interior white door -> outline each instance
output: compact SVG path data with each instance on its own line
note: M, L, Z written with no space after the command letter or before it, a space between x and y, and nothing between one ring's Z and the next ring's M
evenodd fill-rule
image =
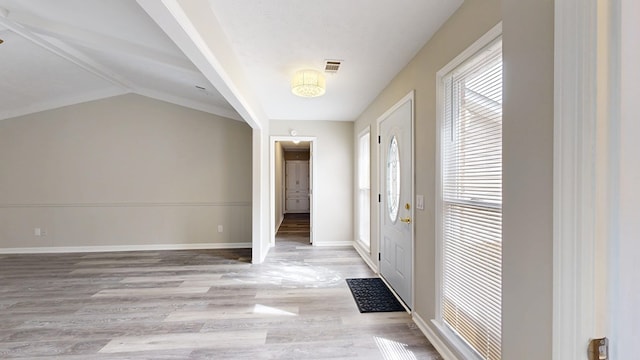
M413 191L412 148L413 144L412 125L412 100L408 99L401 104L380 122L380 185L381 190L380 213L381 234L380 241L380 273L409 308L412 307L413 232L413 207L412 203Z
M286 191L285 189L286 196L285 205L287 213L306 213L310 212L310 199L309 195L310 185L310 180L309 161L291 160L286 162L286 171L285 177Z

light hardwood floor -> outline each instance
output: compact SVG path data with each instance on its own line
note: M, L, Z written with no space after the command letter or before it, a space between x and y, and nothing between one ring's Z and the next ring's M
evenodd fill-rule
M441 359L405 312L366 314L359 313L344 280L350 277L369 277L374 275L352 248L318 248L308 245L308 232L300 224L304 221L293 217L284 226L264 265L250 264L250 250L207 250L21 255L0 255L0 359L342 359Z

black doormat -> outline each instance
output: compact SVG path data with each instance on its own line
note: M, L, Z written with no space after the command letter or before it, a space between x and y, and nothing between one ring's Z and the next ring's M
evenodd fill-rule
M391 292L380 278L357 278L353 279L345 279L351 291L358 308L361 313L376 312L386 312L405 311L405 309Z

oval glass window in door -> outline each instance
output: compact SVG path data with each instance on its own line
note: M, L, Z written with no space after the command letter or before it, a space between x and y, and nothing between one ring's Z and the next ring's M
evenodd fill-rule
M387 209L389 217L392 222L396 221L398 216L400 196L400 160L397 136L393 136L390 143L387 156L386 182L387 190Z

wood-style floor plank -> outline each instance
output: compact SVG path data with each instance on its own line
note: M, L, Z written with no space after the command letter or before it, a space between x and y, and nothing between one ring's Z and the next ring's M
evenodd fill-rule
M309 245L308 218L298 215L286 220L265 263L257 265L250 264L251 249L9 255L0 256L0 359L133 359L403 359L441 359L405 312L360 314L345 283L345 278L375 276L352 248L317 248Z
M112 340L99 351L102 353L143 352L145 351L185 349L213 348L241 347L258 347L264 344L266 339L267 334L266 330L248 330L242 331L208 333L176 333L160 335L155 335L128 337L121 337Z

